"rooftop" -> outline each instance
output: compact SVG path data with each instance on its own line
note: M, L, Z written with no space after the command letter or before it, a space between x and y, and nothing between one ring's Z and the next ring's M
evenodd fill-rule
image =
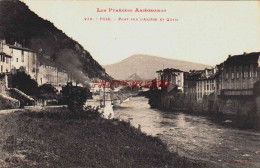
M10 48L12 48L20 50L27 51L34 52L34 51L28 48L23 48L25 47L18 46L7 44Z
M167 68L165 69L156 71L156 73L165 72L185 72L178 69L171 68Z
M225 62L224 60L224 66L229 66L240 65L244 65L257 64L259 59L260 53L260 52L255 52L251 53L246 53L239 55L229 56Z

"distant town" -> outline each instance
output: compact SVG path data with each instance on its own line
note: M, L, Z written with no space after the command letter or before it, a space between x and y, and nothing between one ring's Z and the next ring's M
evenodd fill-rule
M201 70L190 70L188 73L181 70L172 68L167 68L157 71L157 81L165 81L171 84L166 88L160 88L159 84L157 83L159 90L161 90L161 95L157 100L158 107L169 109L190 110L202 112L206 112L207 111L220 113L246 115L253 113L255 113L254 110L258 107L255 95L256 84L260 79L259 75L260 59L260 52L255 52L251 53L244 53L240 55L229 55L227 59L223 62L210 69L208 68ZM63 86L70 82L74 85L83 86L82 84L75 82L70 74L63 70L40 61L37 56L41 52L36 52L30 49L22 47L20 43L15 43L14 45L6 44L5 40L1 40L0 45L1 63L0 61L1 71L1 84L0 90L2 95L8 96L8 90L13 87L9 84L11 83L10 74L16 73L17 70L21 70L25 72L40 85L47 84L51 84L56 90L58 94L61 91ZM91 88L92 93L93 92L101 91L100 83ZM116 87L118 92L122 87Z

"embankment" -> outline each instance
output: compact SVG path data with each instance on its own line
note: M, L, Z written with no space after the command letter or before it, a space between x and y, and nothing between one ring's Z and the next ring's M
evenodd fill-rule
M151 107L156 108L174 111L181 111L191 113L216 116L215 115L234 118L239 122L241 126L249 128L255 128L260 129L260 94L249 95L245 95L229 96L210 94L212 95L205 96L201 99L187 97L182 93L172 90L168 92L167 91L155 90L156 91L141 92L139 95L147 97L149 99L149 103Z
M0 117L1 126L0 130L1 136L1 153L2 159L0 164L10 167L125 167L138 167L142 168L149 167L166 167L185 168L190 167L194 168L213 167L201 162L191 160L178 156L178 154L169 152L166 146L157 138L145 135L133 127L128 123L117 120L109 120L103 119L93 114L85 113L81 113L79 117L74 115L64 108L55 110L36 112L32 111L17 112L6 115Z

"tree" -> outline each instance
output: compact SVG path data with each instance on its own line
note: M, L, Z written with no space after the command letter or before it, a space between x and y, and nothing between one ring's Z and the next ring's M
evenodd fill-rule
M87 88L80 87L76 86L72 86L71 84L67 84L62 90L63 100L65 104L67 104L70 111L78 112L82 111L84 105L87 99L87 98L91 98L91 93L89 89Z
M39 95L39 90L37 82L33 79L31 79L30 75L26 74L23 70L19 70L14 74L12 76L12 87L20 90L26 94L36 96L34 95Z

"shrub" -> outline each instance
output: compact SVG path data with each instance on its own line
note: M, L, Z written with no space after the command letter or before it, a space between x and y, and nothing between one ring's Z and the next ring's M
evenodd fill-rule
M51 99L57 98L57 96L54 86L53 86L50 84L44 84L39 87L40 97L43 98L53 98Z
M39 95L39 90L37 82L35 80L31 79L30 75L26 74L24 71L20 70L13 74L12 77L12 87L20 90L26 94L29 95Z
M69 110L76 112L78 111L82 111L83 109L83 107L87 99L87 98L91 98L91 94L88 88L86 88L75 86L70 85L72 84L67 84L62 90L63 99L64 103L68 105Z

